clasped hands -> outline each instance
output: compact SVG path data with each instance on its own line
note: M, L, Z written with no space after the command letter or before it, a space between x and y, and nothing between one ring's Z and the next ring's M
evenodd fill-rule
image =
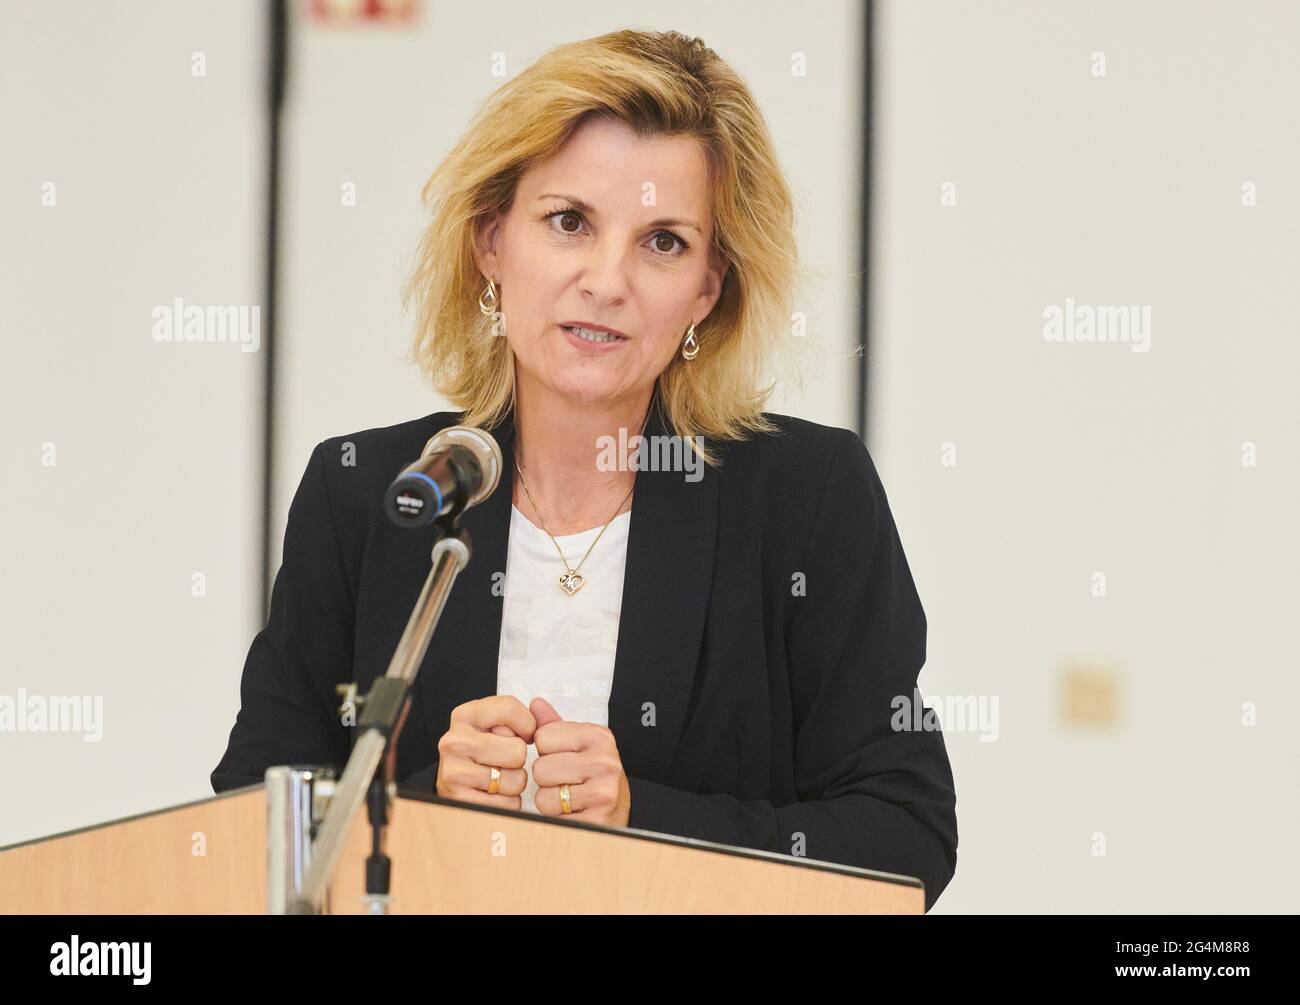
M520 810L528 776L525 768L528 744L535 744L538 755L531 768L537 786L535 805L541 815L558 816L611 826L627 827L630 814L630 790L613 734L605 725L564 720L544 698L535 698L528 707L511 695L497 695L464 703L453 710L448 731L438 740L439 764L435 791L441 797ZM571 813L563 809L560 789L567 784ZM500 770L499 788L491 794L493 766Z

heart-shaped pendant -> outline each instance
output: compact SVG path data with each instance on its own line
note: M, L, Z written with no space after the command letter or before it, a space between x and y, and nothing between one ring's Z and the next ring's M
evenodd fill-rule
M559 577L559 586L570 596L576 594L583 585L585 581L581 574L576 571L567 571Z

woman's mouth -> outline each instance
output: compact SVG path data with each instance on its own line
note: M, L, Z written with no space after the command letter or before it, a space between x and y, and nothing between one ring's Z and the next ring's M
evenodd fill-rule
M584 349L610 349L629 340L625 337L606 332L587 329L577 326L570 327L561 325L562 329L567 335L570 342Z

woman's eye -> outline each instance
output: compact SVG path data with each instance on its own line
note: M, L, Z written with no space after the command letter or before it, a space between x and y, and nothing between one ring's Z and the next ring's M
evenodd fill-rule
M575 234L580 232L582 217L576 210L561 210L547 214L547 219L551 224L554 232L556 222L559 221L559 232L565 234ZM565 221L572 221L572 227Z
M673 257L684 253L689 245L682 239L670 231L658 231L651 239L651 247L654 252L662 257ZM553 227L558 220L561 233L567 235L579 234L583 220L580 213L574 210L559 210L546 215ZM566 221L572 221L571 227Z
M679 245L684 249L684 244L674 235L666 231L661 231L654 238L655 250L666 254L670 254L674 253ZM664 247L661 242L668 241L668 246Z

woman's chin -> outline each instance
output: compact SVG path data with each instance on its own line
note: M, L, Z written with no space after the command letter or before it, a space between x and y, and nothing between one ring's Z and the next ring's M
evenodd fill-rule
M565 374L556 381L556 389L564 398L577 404L594 404L617 397L624 389L622 382L612 379L601 379L591 374Z

